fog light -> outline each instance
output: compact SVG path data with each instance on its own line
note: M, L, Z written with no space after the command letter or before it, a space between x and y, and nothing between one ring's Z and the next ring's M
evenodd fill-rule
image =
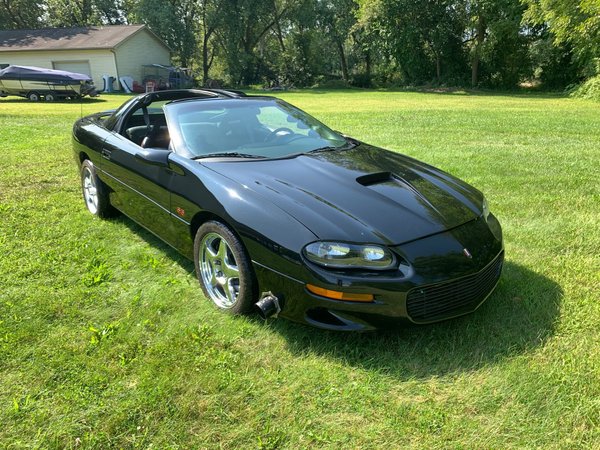
M332 299L345 301L360 302L373 302L374 298L373 294L367 294L349 293L331 290L323 288L309 284L307 284L306 287L309 291L317 295Z

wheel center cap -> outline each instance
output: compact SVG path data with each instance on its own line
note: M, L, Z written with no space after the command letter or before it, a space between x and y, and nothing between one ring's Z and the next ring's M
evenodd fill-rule
M227 277L219 270L216 271L215 277L216 281L221 285L225 285L227 281Z

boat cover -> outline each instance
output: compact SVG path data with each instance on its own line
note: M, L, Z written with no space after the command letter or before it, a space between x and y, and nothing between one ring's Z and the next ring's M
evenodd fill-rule
M4 69L0 70L0 79L40 80L42 78L49 81L63 81L67 80L76 81L92 81L90 76L83 74L70 72L66 71L49 69L29 66L21 66L11 65Z

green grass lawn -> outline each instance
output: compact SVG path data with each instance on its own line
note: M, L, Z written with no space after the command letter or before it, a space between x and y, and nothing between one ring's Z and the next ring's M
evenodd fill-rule
M446 94L360 91L306 92L279 95L344 133L419 158L472 183L486 194L492 210L503 223L507 261L498 289L475 314L440 324L360 335L325 332L282 320L264 323L255 318L231 317L218 313L202 295L190 263L125 217L104 221L93 218L84 207L70 141L71 124L81 115L118 106L126 97L108 95L79 104L34 104L15 98L0 99L0 448L309 448L600 448L600 110L597 103L550 96Z

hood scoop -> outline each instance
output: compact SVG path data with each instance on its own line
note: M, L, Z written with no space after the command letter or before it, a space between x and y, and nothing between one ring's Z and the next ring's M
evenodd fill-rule
M395 179L391 172L379 172L365 175L356 178L356 181L360 184L366 187L386 182L395 181Z
M423 215L423 219L431 219L431 213L435 213L439 218L443 218L443 214L424 196L408 180L390 172L377 172L357 177L356 181L362 185L398 204L397 206L405 208L409 206L410 210L414 212L420 210L425 206L430 212Z

